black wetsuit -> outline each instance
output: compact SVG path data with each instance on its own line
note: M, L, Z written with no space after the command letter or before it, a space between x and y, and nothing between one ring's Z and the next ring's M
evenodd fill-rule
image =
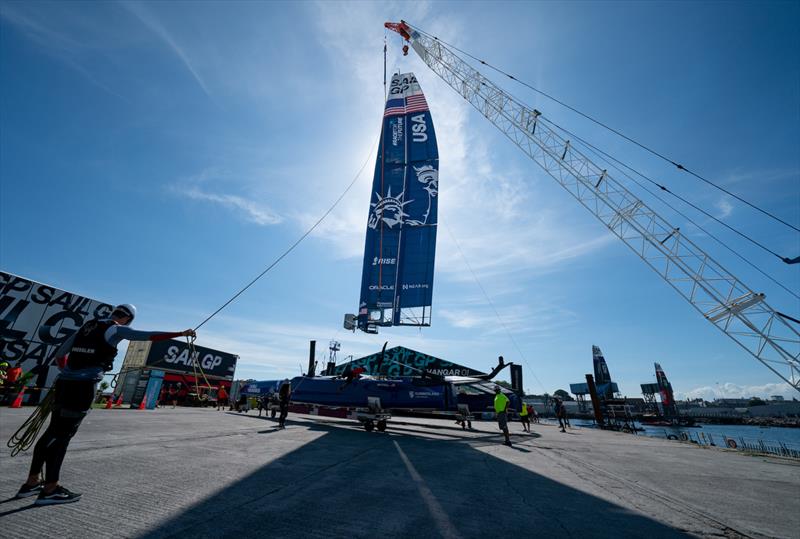
M30 471L30 475L39 475L45 465L45 483L58 483L61 466L69 444L94 401L96 383L102 379L103 373L112 369L120 340L163 340L180 335L180 333L137 331L125 326L118 325L110 319L94 319L87 322L56 351L55 358L69 354L66 366L53 387L54 399L50 424L35 446Z
M95 379L75 380L58 378L54 387L54 400L50 424L35 446L30 471L32 475L39 474L45 464L45 483L58 483L60 471L70 440L76 433L80 424L90 408L95 397ZM105 370L110 370L117 352L117 348L107 343L105 337L106 330L115 323L109 320L92 320L83 325L76 334L69 356L67 367L76 370L96 367Z

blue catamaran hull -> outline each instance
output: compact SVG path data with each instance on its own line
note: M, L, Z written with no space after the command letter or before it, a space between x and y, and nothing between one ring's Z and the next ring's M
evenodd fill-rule
M297 377L291 380L292 388L292 402L328 406L355 408L367 408L369 396L379 398L383 409L446 410L455 409L457 400L451 384L411 377L402 377L387 379L378 379L370 377L361 377L348 383L344 378L321 376L319 377Z

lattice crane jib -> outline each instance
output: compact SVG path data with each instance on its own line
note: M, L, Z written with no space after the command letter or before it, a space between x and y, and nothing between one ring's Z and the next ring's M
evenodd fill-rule
M526 106L488 79L435 38L419 32L405 22L385 24L387 28L397 32L406 39L425 64L484 116L633 251L709 321L787 383L800 392L800 332L766 303L764 294L756 293L725 269L708 254L595 163L542 119L539 111Z

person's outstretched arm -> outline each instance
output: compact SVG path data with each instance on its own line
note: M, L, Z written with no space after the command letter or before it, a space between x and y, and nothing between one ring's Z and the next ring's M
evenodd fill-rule
M109 328L105 334L105 339L110 345L115 346L123 340L136 341L160 341L182 336L195 336L194 330L189 329L179 332L144 331L132 329L126 326L116 325Z

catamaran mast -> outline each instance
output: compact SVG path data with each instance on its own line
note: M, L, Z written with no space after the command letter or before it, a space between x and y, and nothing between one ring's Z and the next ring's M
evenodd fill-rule
M524 105L473 68L437 39L419 32L405 22L384 24L405 38L422 60L438 75L553 178L655 271L710 322L795 389L800 391L800 333L785 318L766 303L764 294L755 292L726 270L709 255L653 210L541 119L541 113Z

